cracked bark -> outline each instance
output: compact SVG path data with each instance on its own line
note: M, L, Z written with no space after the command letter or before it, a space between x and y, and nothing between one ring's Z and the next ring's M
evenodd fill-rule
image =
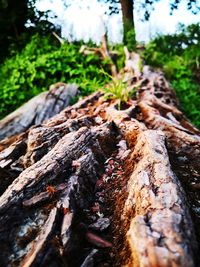
M129 106L123 110L116 110L117 103L113 100L105 100L101 92L96 92L36 126L32 127L16 137L1 141L0 166L1 181L0 212L0 266L89 266L101 266L105 264L112 266L195 266L199 263L198 255L198 231L194 229L197 213L191 216L192 209L199 193L198 186L192 186L195 193L192 197L189 191L191 180L198 185L200 142L199 130L192 126L179 109L177 100L173 91L161 72L153 71L145 65L142 72L138 68L138 55L126 52L125 78L128 82L128 86L139 86L137 93L129 102ZM180 172L183 160L188 168L184 172L184 182ZM114 170L114 164L120 169ZM96 228L90 228L94 224Z

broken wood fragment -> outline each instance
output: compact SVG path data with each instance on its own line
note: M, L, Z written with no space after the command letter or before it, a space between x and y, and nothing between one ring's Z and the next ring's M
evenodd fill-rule
M44 227L36 238L33 242L34 242L32 249L29 252L25 257L20 266L21 267L30 267L36 258L38 253L39 253L43 246L50 233L52 232L53 226L55 222L57 212L57 208L53 208L51 211L49 216L44 226Z

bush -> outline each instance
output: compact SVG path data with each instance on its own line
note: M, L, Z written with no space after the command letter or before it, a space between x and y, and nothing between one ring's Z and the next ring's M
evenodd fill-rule
M200 127L200 111L199 107L200 99L200 43L200 24L191 25L186 27L181 26L181 31L173 35L159 36L157 37L148 44L144 52L144 57L147 63L152 66L162 68L166 76L171 82L172 86L175 90L180 101L181 106L183 110L189 119L198 127Z
M12 57L7 59L0 67L0 116L1 118L14 110L28 100L39 93L48 89L48 86L59 81L68 83L69 82L74 82L80 85L80 90L82 95L86 95L100 87L108 81L108 78L99 70L103 68L107 72L106 66L107 66L106 62L101 62L98 56L92 55L85 56L79 53L80 43L76 44L66 43L62 45L58 44L54 37L44 37L37 35L35 35L22 51Z

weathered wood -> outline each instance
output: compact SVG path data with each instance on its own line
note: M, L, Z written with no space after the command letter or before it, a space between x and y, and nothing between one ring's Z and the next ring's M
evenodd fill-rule
M68 119L67 122L58 125L49 127L44 125L30 129L28 136L27 143L27 152L23 160L25 166L27 167L31 165L37 161L50 151L64 135L68 134L67 133L75 131L84 126L88 127L92 125L92 119L88 117L83 117L79 119Z
M101 134L100 132L92 131L84 127L74 133L68 133L60 140L58 142L54 148L39 161L21 173L19 177L8 188L0 198L0 211L7 209L12 205L18 203L28 195L30 197L33 193L37 192L36 189L39 183L46 184L53 181L56 177L66 169L69 168L72 161L80 157L81 155L85 154L90 146L97 146L94 139L97 136ZM105 127L106 130L102 129L105 135L110 135L110 129ZM24 190L28 191L25 197ZM31 189L35 189L34 191Z
M127 233L127 237L132 250L132 258L135 266L194 266L193 255L195 244L195 238L191 220L182 189L176 177L171 170L166 148L165 147L165 138L162 132L157 131L147 130L140 134L137 138L137 142L131 158L135 166L127 185L128 196L124 206L123 217L125 221L132 214L133 218L130 221L130 227Z
M118 126L125 137L129 145L133 150L128 163L130 173L132 169L130 177L127 181L126 197L122 214L122 225L126 230L127 240L131 248L131 253L128 265L139 266L194 266L193 253L196 249L196 245L195 236L184 193L179 182L171 169L167 152L165 145L165 136L162 131L153 130L149 130L136 120L130 119L126 111L118 111L113 108L107 109L107 116L109 120L113 120ZM193 243L189 242L192 238ZM122 212L117 209L117 212Z
M117 77L124 77L130 87L139 87L137 94L129 102L127 109L116 110L117 101L104 99L100 91L79 101L74 105L66 108L58 114L18 135L1 141L0 146L0 174L4 178L0 180L0 251L0 266L86 266L100 266L104 264L115 266L196 266L200 263L197 254L199 241L194 228L190 212L197 201L192 199L189 189L192 179L195 197L200 196L198 186L200 182L198 174L199 169L200 139L199 130L192 126L179 109L176 96L161 72L153 71L148 67L139 68L140 59L138 55L131 54L126 50L126 60L125 75L121 72ZM175 175L184 165L188 166L185 171L187 179Z
M30 221L23 221L23 218L28 216L30 209L37 210L39 205L41 211L45 209L45 203L54 201L60 197L60 201L58 201L57 208L63 212L63 221L61 231L62 248L59 250L62 256L63 252L68 255L67 251L65 248L70 241L70 236L67 229L71 226L72 214L76 214L79 209L87 208L91 201L95 183L98 176L97 171L100 163L102 164L105 159L108 152L107 144L110 143L111 147L114 140L111 140L112 128L109 124L107 124L89 129L83 127L74 133L72 132L67 134L57 143L53 149L49 152L40 160L22 172L7 189L0 198L0 214L1 212L0 225L1 239L6 241L8 228L11 232L13 228L4 223L17 217L17 221L21 222L23 229L29 228ZM47 223L43 225L39 235L36 239L22 250L21 255L23 256L27 249L31 248L29 252L22 262L22 266L31 266L32 262L36 260L38 253L43 253L44 244L48 243L47 238L50 232L48 220L45 215ZM74 172L73 167L77 165L75 168L75 175L71 181L71 178L66 186L62 185L56 186L57 181L64 183L67 181L69 174ZM8 241L14 244L19 238L20 232L17 230L15 225L12 225L16 232L13 241ZM41 228L37 223L41 215L41 212L35 214L36 229ZM45 192L44 188L48 188L48 184L53 184L53 192L49 191ZM7 261L4 257L4 264L11 264L12 260L10 257ZM17 215L15 212L18 208L21 210ZM74 160L78 160L79 164L72 163ZM25 239L28 234L25 233L23 237ZM97 165L97 158L99 163ZM50 218L52 212L50 211ZM17 260L14 256L15 262ZM24 208L20 205L23 204Z
M53 226L55 222L57 212L57 208L53 208L51 211L49 216L44 226L44 230L42 229L38 236L36 238L33 242L32 248L29 252L25 257L20 266L23 267L27 267L31 266L37 255L38 254L47 238L52 231L53 230Z
M70 101L77 93L77 85L67 85L63 83L57 83L50 86L49 91L40 94L29 101L21 107L0 121L0 140L20 133L30 128L31 126L39 124L58 113L67 106L69 105Z

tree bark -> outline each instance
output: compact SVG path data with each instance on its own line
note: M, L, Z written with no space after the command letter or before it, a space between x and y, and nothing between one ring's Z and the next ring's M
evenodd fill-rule
M136 43L135 36L134 18L133 13L134 4L133 0L120 0L121 7L122 11L123 29L123 40L124 44L128 46L128 47L131 51L133 50Z
M199 240L198 218L199 214L199 181L200 131L192 126L179 109L175 94L161 72L153 71L145 65L142 70L138 68L138 55L126 51L126 64L124 74L128 87L139 88L137 92L121 110L117 110L117 100L105 100L102 92L97 92L81 100L40 124L30 128L8 142L4 140L1 142L0 163L0 251L0 266L6 266L121 266L198 266Z

